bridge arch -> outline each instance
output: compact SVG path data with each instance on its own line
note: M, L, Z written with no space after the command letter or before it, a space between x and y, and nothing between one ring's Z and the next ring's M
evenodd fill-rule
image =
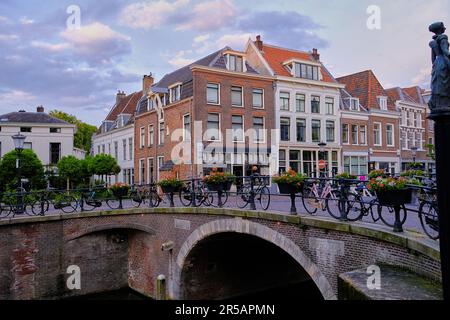
M223 233L236 233L250 235L271 243L282 250L290 256L301 266L314 282L325 300L336 300L337 298L329 282L315 263L290 239L278 232L270 228L255 222L239 218L227 219L215 220L202 225L192 232L183 244L178 254L173 268L171 284L169 288L171 296L175 299L183 299L181 287L182 285L182 274L186 260L191 252L197 245L201 241L218 234Z
M97 225L93 226L89 226L84 229L80 232L70 236L66 241L72 241L94 233L105 231L116 230L134 230L143 232L152 235L153 235L157 232L155 230L143 224L135 223L123 222L118 223L110 223Z

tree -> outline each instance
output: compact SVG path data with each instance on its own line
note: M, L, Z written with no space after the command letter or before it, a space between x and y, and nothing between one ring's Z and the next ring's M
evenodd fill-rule
M96 127L85 123L79 120L74 116L62 111L54 110L49 113L50 116L60 119L69 123L77 125L77 131L74 137L74 146L81 149L85 150L89 155L91 148L92 142L92 138L93 134L97 131Z
M90 160L89 165L89 171L96 175L98 175L102 177L106 175L118 174L121 170L115 158L109 155L103 154L98 154Z
M20 159L21 159L21 177L29 180L29 188L36 189L46 188L46 184L43 165L35 153L31 150L26 149L22 151ZM0 164L0 190L4 191L7 189L17 188L18 184L18 169L16 168L17 152L14 150L4 155L3 159Z
M59 175L64 178L67 182L67 189L70 189L71 183L75 181L79 181L83 178L81 174L82 170L82 161L73 156L68 156L61 158L57 165Z

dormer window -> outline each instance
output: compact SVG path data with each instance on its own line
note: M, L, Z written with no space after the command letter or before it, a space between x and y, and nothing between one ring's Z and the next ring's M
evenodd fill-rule
M294 77L312 80L319 81L319 68L318 66L310 65L304 63L292 62L292 64L288 65Z
M377 99L379 105L381 110L387 110L387 97L382 96L378 96Z
M181 84L179 83L174 85L169 88L169 99L170 103L173 103L180 100L181 92Z
M350 110L355 111L359 111L359 99L357 98L349 98L348 101L349 99L349 104Z
M243 72L244 68L244 61L243 57L238 55L232 54L226 54L225 56L227 69L231 71L242 72Z

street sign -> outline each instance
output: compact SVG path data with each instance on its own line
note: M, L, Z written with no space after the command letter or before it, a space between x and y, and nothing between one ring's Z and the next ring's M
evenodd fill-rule
M319 169L322 170L326 168L326 164L325 160L319 160Z

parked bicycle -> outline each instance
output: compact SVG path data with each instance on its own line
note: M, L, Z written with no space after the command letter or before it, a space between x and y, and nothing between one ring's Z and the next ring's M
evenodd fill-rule
M318 209L322 210L323 212L327 211L333 218L340 219L341 216L339 203L340 191L333 187L331 181L327 180L326 181L322 180L313 179L313 180L306 181L302 196L302 202L305 209L309 214L314 215L317 213Z
M81 211L93 211L93 210L102 206L102 201L97 198L97 191L93 189L87 192L82 190L80 199L78 200L79 206L81 209Z
M190 206L194 206L198 207L203 205L209 207L211 206L214 201L214 197L213 192L210 192L206 186L206 184L201 181L194 182L189 181L180 189L179 194L180 202L186 207ZM195 204L193 200L193 199L195 199Z
M38 193L38 197L31 205L31 210L34 215L39 215L43 216L50 208L52 204L55 210L61 209L64 213L71 213L75 212L78 206L78 202L76 198L68 194L60 193L50 190L46 190L48 191Z
M263 177L259 176L253 177L253 176L248 178L237 192L236 199L236 203L239 209L243 209L247 207L252 201L252 195L254 203L258 202L264 211L268 210L271 200L270 191L268 187L267 177ZM253 183L253 188L251 187Z
M422 227L424 231L430 238L435 240L439 238L439 222L438 217L437 198L436 189L434 183L430 183L428 187L422 188L423 193L419 199L420 203L419 208L419 217Z

